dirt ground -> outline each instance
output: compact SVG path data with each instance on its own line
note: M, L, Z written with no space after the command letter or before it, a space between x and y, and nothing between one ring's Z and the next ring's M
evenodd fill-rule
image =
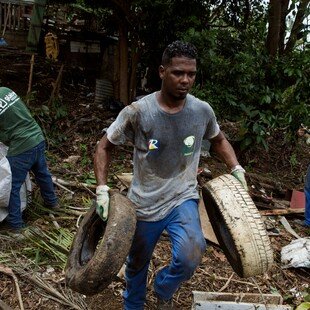
M0 85L11 88L29 102L29 106L48 137L48 157L50 169L53 175L60 179L76 183L86 183L90 186L57 186L57 191L62 207L67 210L90 207L94 194L94 181L92 156L96 143L102 135L102 131L114 120L118 114L107 107L94 105L95 87L95 78L91 76L81 76L79 72L65 65L59 92L59 102L48 103L60 68L60 63L52 63L39 56L35 56L35 61L31 91L27 97L30 66L30 55L13 49L1 48L0 53ZM1 302L14 309L21 309L21 300L25 309L122 309L122 293L125 288L124 279L115 280L102 293L89 297L73 292L65 286L64 269L53 261L46 260L39 263L34 255L33 263L29 265L29 257L24 253L29 253L33 244L26 240L18 240L0 233L0 309L8 309ZM281 225L279 216L264 217L274 254L275 265L264 275L241 279L233 270L219 246L210 243L200 265L191 280L183 284L177 292L174 299L176 309L190 309L192 302L192 291L259 293L278 293L282 295L284 304L295 306L301 303L310 292L310 270L305 268L295 268L283 269L281 263L281 248L296 238ZM248 173L247 179L250 186L253 199L259 210L267 210L273 207L272 200L277 199L283 200L291 189L303 189L303 176L309 163L309 149L300 141L289 145L285 140L285 133L280 130L275 131L268 140L269 150L267 151L254 144L249 151L241 152L234 140L236 125L222 121L222 128L231 140L240 161ZM170 261L170 244L167 236L163 235L154 252L150 266L149 273L146 309L155 309L155 298L152 285L157 271ZM110 185L123 190L124 186L114 176L121 172L130 172L132 168L132 151L130 147L120 147L115 154L111 169ZM53 225L51 219L36 208L40 201L37 188L33 188L33 202L26 210L24 215L28 225L48 231ZM59 225L74 234L81 213L55 213L55 219ZM201 166L210 169L214 177L227 172L225 167L216 157L202 157ZM297 223L304 218L296 213L285 216L295 231L302 237L309 237L310 231Z

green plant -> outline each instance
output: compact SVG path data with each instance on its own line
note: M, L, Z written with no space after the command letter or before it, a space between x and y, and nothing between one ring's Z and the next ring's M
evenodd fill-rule
M298 163L299 162L297 158L297 156L295 153L291 155L289 160L292 167L296 166Z
M254 143L263 145L265 149L269 149L267 144L266 139L270 134L270 129L275 127L276 121L276 117L272 113L272 111L266 111L262 112L254 107L252 106L246 106L241 103L241 108L243 112L243 116L241 122L241 126L238 135L238 140L241 141L241 149L244 149Z
M82 143L81 145L80 143L80 150L82 154L81 164L84 168L85 167L89 166L92 162L90 158L89 159L88 151L88 147L87 145Z

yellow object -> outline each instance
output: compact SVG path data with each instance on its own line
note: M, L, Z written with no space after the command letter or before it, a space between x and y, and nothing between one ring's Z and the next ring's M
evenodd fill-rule
M46 54L47 58L55 60L57 60L57 58L59 54L59 47L57 35L54 34L50 32L45 35Z

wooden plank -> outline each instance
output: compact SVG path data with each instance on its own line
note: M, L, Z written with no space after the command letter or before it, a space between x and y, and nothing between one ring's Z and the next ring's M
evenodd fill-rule
M260 214L263 215L278 215L295 214L303 214L305 212L305 208L296 209L288 208L286 209L282 209L264 210L259 210Z
M2 9L3 11L3 6L0 2L0 33L2 29L3 20L3 16Z
M21 6L18 6L17 15L17 29L20 30L21 22L20 24L21 18Z
M7 13L9 17L9 19L8 23L7 28L11 30L12 28L12 14L11 3L9 3L8 11Z
M199 210L201 225L204 237L206 239L214 243L219 245L219 243L214 232L207 213L205 205L202 198L199 201Z
M13 5L12 8L11 15L12 13L13 23L13 28L14 32L16 30L17 18L17 9L16 5Z

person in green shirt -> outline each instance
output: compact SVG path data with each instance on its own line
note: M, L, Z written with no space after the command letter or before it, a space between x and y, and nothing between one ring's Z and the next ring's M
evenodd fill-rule
M34 173L35 179L40 188L40 191L46 206L52 208L58 208L58 201L55 192L50 172L49 172L45 156L45 139L42 131L40 127L31 115L26 106L18 95L10 89L5 87L0 87L0 141L9 147L7 157L10 165L12 176L12 185L8 209L8 215L6 221L10 229L17 231L21 230L25 225L22 218L20 195L20 189L26 178L28 172L31 171Z

